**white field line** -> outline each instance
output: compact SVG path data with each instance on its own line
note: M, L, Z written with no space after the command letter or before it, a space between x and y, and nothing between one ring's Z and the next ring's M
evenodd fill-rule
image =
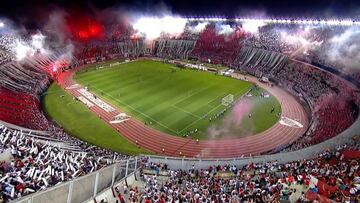
M191 126L197 122L204 118L208 115L213 111L219 107L220 106L222 106L222 104L220 104L216 106L209 111L208 112L198 119L194 121L185 127L180 131L178 132L180 133L187 129L187 128ZM252 89L250 87L249 89L246 93L242 94L242 95L239 99L235 100L238 101ZM241 91L245 89L242 89L242 90L236 93L235 95L239 95ZM213 101L212 99L208 104ZM218 95L217 99L219 97Z
M164 127L172 132L177 134L177 131L174 130L158 121L154 119L150 116L138 110L125 102L124 102L119 99L118 99L107 93L102 91L102 90L93 86L91 87L94 88L98 90L104 94L110 97L114 100L124 104L125 105L138 113L150 119L163 127Z
M184 98L180 99L180 101L175 102L172 106L192 115L197 117L198 119L194 121L188 125L184 127L181 131L178 131L174 130L158 121L154 119L150 116L138 110L125 102L124 102L119 99L115 98L111 95L105 92L104 92L100 89L93 86L96 89L100 91L104 94L110 97L114 100L124 104L125 105L138 113L152 120L158 124L164 127L174 133L178 134L182 132L188 128L189 127L196 123L200 120L204 118L220 106L223 104L220 104L216 106L209 111L207 113L200 117L193 114L183 109L176 106L175 105L182 101L187 99L196 94L206 89L210 88L211 87L203 88L193 93L192 93ZM222 96L217 96L216 98L209 101L206 105L213 107L209 104L213 101L217 99ZM244 93L242 97L240 97L237 101L241 99L247 93ZM242 90L235 94L236 95L238 95L243 89ZM246 92L248 92L252 89L248 88L250 89ZM79 80L83 82L85 81L80 80L82 79Z
M203 87L205 88L201 88L196 90L191 91L191 92L190 94L186 93L184 93L188 95L186 96L185 97L180 99L181 100L177 100L177 101L171 105L175 105L174 106L179 103L191 97L196 94L197 94L206 89L211 88L209 87Z
M210 104L210 103L214 101L215 99L216 101L219 97L223 97L222 96L223 95L218 96L211 100L205 105L207 105L211 107L215 107Z
M199 91L196 91L190 95L185 97L186 98L183 98L178 101L177 101L173 104L171 106L176 108L184 112L192 115L198 118L200 118L204 117L205 114L201 117L190 112L180 107L176 106L179 103L183 101L200 92L206 89L211 88L209 87L205 88L204 88L197 90ZM216 96L215 98L210 100L210 101L205 104L206 105L210 107L211 108L217 108L218 106L213 107L215 106L213 106L209 104L223 95L219 95L221 96Z
M199 116L192 113L186 110L176 106L174 105L170 105L173 107L179 110L191 115L197 118L202 118L200 117Z
M196 120L191 123L183 128L180 132L180 133L187 129L189 127L196 123L208 115L213 111L218 108L218 107L222 105L223 104L221 104L217 106L212 109L205 114L201 117L200 117Z
M184 131L187 127L191 126L195 121L195 123L197 122L201 119L205 117L211 112L215 109L219 107L221 105L213 106L209 104L223 95L217 96L213 99L212 99L208 102L205 104L208 106L212 109L202 116L199 116L192 113L180 107L179 107L175 105L183 101L200 92L206 89L210 88L211 87L203 88L197 91L196 91L188 96L185 96L187 97L181 99L173 104L172 103L172 107L176 108L197 118L199 118L198 119L191 123L180 131L180 132Z

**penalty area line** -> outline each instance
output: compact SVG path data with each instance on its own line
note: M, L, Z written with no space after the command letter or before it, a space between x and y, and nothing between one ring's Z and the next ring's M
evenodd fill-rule
M186 110L181 108L174 105L171 106L173 107L188 114L197 118L201 118L201 117L190 112Z
M179 133L183 132L185 130L196 123L202 119L206 117L212 112L221 106L223 105L221 104L218 105L213 108L208 112L198 119L194 121L188 125L183 128ZM244 88L239 91L240 92L235 93L236 96L242 95L235 101L238 101L251 90L251 88L247 89L249 88ZM209 103L213 101L212 99L208 104L209 106ZM243 92L245 93L242 93Z
M222 106L222 104L219 104L219 105L215 107L201 117L200 117L196 120L191 123L183 128L180 132L180 133L187 129L188 128L196 123L202 119L204 119L206 117L212 112L220 106Z
M183 93L187 95L186 96L182 98L181 98L171 105L177 105L177 104L182 102L183 101L184 101L189 98L203 91L204 90L211 88L209 87L203 87L205 88L200 88L188 91L187 93Z

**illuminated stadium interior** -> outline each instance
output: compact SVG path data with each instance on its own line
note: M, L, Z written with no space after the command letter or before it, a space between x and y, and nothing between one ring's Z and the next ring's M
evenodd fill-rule
M1 9L0 22L0 202L219 202L360 202L360 123L359 119L360 91L360 20L351 12L347 15L319 15L315 17L303 17L301 13L287 17L277 14L280 10L269 8L269 16L255 8L253 14L240 14L227 7L220 7L218 12L194 12L195 3L187 12L183 12L183 3L169 3L171 8L153 3L159 10L149 12L147 8L134 10L126 3L109 4L82 0L77 6L67 1L62 5L34 1L34 7L47 11L41 14L28 10L28 3L24 3L22 8L15 8L14 3L5 3L9 11ZM314 5L314 13L327 11ZM15 17L10 11L22 13ZM309 12L310 4L302 7Z

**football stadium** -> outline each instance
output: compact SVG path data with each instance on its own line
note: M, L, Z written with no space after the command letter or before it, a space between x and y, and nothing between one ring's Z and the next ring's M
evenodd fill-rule
M359 117L360 95L360 20L352 12L341 14L342 6L334 1L332 5L303 4L296 9L308 11L306 15L288 8L295 16L286 16L287 9L281 10L282 3L271 1L260 5L269 9L267 16L255 8L245 15L233 11L241 7L242 3L219 2L209 2L205 15L195 2L184 7L184 1L159 4L141 0L130 3L113 1L101 2L87 0L83 1L27 2L16 7L16 1L4 3L0 16L0 202L43 203L89 203L112 202L177 203L184 202L201 203L239 202L250 203L301 202L360 202L360 122ZM356 2L351 0L354 9L358 9ZM309 12L315 12L316 16L307 17ZM215 11L212 3L220 6Z

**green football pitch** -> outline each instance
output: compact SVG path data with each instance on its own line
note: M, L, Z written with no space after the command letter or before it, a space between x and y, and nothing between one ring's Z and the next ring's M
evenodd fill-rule
M49 88L42 98L42 106L45 114L53 120L71 135L80 139L88 143L122 153L133 155L151 153L139 148L130 142L124 137L119 135L119 133L113 129L92 112L80 102L74 100L72 96L64 91L61 87L54 83Z
M191 134L192 138L203 139L208 139L208 129L215 126L220 126L226 116L231 114L231 109L227 110L221 118L213 118L218 114L222 112L227 107L222 104L222 99L229 95L233 95L236 101L253 87L251 83L201 71L176 68L174 65L150 60L141 60L102 68L95 68L102 65L96 65L78 72L74 77L77 82L88 87L90 91L106 101L154 128L176 136L184 136L197 129L196 133ZM252 134L257 133L265 130L272 126L278 119L276 113L270 114L270 109L274 106L277 113L281 111L280 105L276 99L272 96L266 99L257 97L263 90L260 89L250 92L255 96L250 99L252 103L251 108L251 118L244 117L241 127L237 128L238 133L231 133L239 136L243 136L242 131L247 128L251 128Z

